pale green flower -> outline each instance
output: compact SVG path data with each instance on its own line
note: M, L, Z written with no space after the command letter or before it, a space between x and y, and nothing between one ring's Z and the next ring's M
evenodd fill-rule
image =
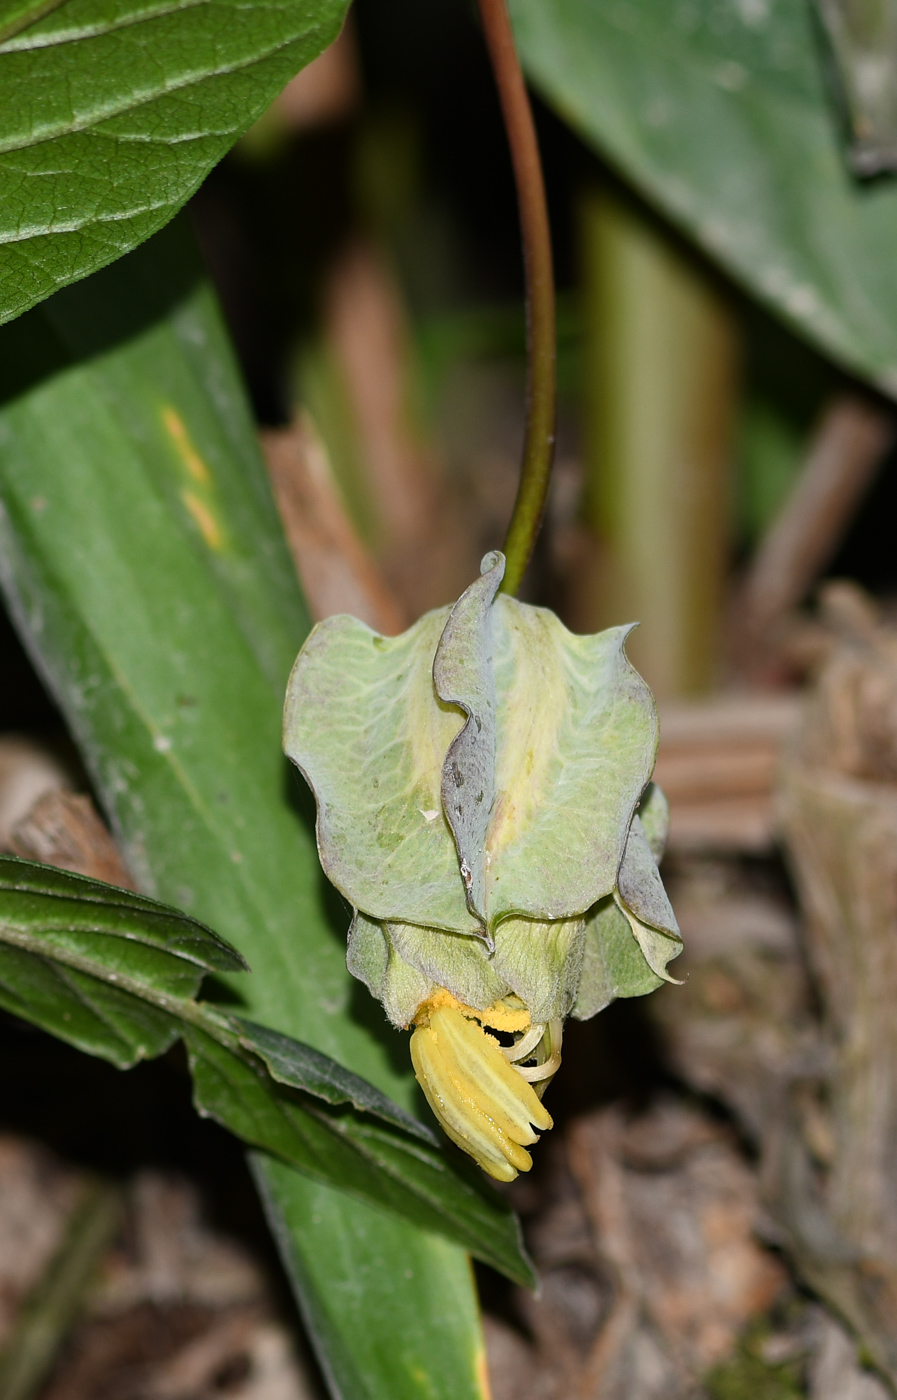
M666 835L666 803L651 782L658 726L651 693L625 657L626 626L589 636L575 636L551 613L498 593L505 560L495 553L483 561L483 573L454 606L428 613L398 638L384 638L350 616L331 617L314 628L297 660L289 683L284 718L284 749L305 775L316 796L318 849L325 872L356 909L349 936L348 967L379 998L395 1026L416 1025L412 1048L415 1070L444 1128L490 1172L508 1179L531 1163L522 1145L551 1123L530 1083L543 1087L558 1065L561 1027L568 1014L585 1020L617 997L643 994L668 979L666 964L681 950L678 928L656 866ZM510 1117L508 1094L514 1088L520 1100Z

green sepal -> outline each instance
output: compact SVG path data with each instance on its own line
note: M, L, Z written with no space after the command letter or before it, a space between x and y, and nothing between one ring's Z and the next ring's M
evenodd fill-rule
M493 965L509 987L527 1006L534 1022L543 1022L568 1016L576 999L582 968L585 938L585 919L576 918L549 922L520 919L506 919L496 930L496 945Z
M659 865L667 845L670 828L670 812L668 800L662 790L656 782L652 781L647 787L639 805L638 813L644 832L655 861Z
M472 1007L484 1009L506 995L510 989L497 966L495 956L491 956L482 940L468 935L456 934L402 924L391 923L386 926L387 935L392 946L405 961L417 969L435 986L444 986L460 1001Z
M662 985L662 980L649 966L627 918L612 895L593 907L586 919L582 968L576 1001L571 1014L577 1020L587 1020L605 1008L615 999L645 995Z
M475 934L481 925L468 911L454 842L442 810L441 775L446 751L464 723L460 710L440 704L433 691L432 658L448 617L447 608L427 614L397 638L381 637L356 619L337 615L318 624L312 631L295 664L289 682L284 713L284 750L308 780L318 804L316 833L321 862L330 879L354 907L379 920L392 919Z
M371 993L381 1001L389 1019L399 1029L409 1024L418 1008L433 993L436 984L404 960L392 944L387 933L386 926L356 911L349 931L347 961L348 970L367 986Z
M620 871L615 899L626 916L647 963L663 981L676 981L666 971L667 963L681 951L681 937L676 919L640 819L637 815L632 822Z
M298 658L289 683L284 722L284 750L306 775L318 802L318 849L326 873L351 903L371 919L492 937L507 916L549 921L577 918L614 889L633 815L651 775L657 744L656 716L650 691L624 656L628 626L585 637L574 635L550 612L496 593L505 563L499 554L485 559L485 571L450 611L431 612L398 638L381 638L355 619L336 617L317 625Z
M383 638L348 616L328 619L314 630L292 669L284 717L284 749L306 776L316 796L318 847L325 872L356 908L348 948L348 967L381 1000L393 1025L404 1027L439 986L479 1010L514 992L539 1022L567 1016L574 1007L606 1005L618 986L649 990L678 950L679 933L657 869L669 827L667 799L650 780L658 737L651 692L625 659L626 626L585 638L570 633L552 613L499 594L505 559L495 552L453 608L431 612L398 638ZM622 928L609 912L595 912L613 895L630 923ZM612 943L607 954L594 946L606 927Z

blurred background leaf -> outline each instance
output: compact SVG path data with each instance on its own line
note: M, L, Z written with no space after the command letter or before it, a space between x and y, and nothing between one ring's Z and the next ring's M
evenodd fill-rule
M511 0L516 35L528 74L562 116L640 192L754 295L828 355L892 395L897 394L897 295L890 265L897 206L897 189L890 180L863 184L847 168L835 96L826 85L811 6L783 0L698 0L691 4L658 6L647 0L597 6L586 0Z

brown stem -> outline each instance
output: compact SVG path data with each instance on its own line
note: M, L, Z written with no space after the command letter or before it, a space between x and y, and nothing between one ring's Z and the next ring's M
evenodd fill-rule
M502 590L512 594L517 592L532 552L544 510L554 453L556 400L555 369L555 301L550 233L543 175L530 103L517 56L505 0L478 0L485 37L498 89L515 175L522 237L526 284L528 366L527 381L527 418L520 481L516 500L504 545L507 564Z

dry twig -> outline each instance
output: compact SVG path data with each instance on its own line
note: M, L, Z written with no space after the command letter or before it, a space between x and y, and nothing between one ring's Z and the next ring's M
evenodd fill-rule
M748 671L769 666L769 649L788 614L804 599L815 580L834 554L895 433L895 415L869 399L844 394L831 402L811 444L805 465L786 502L758 548L733 610L740 647Z
M277 504L296 570L315 621L335 613L351 613L385 635L399 633L406 624L405 615L362 543L348 515L332 473L325 449L308 414L300 414L289 429L263 432L261 439Z
M51 865L129 889L135 888L112 836L97 813L89 796L54 790L41 797L12 831L9 846L12 852L21 857Z
M755 853L771 850L775 836L774 787L782 746L799 715L799 699L794 695L730 695L684 704L660 707L660 747L655 777L671 803L671 851L676 852L703 850Z

